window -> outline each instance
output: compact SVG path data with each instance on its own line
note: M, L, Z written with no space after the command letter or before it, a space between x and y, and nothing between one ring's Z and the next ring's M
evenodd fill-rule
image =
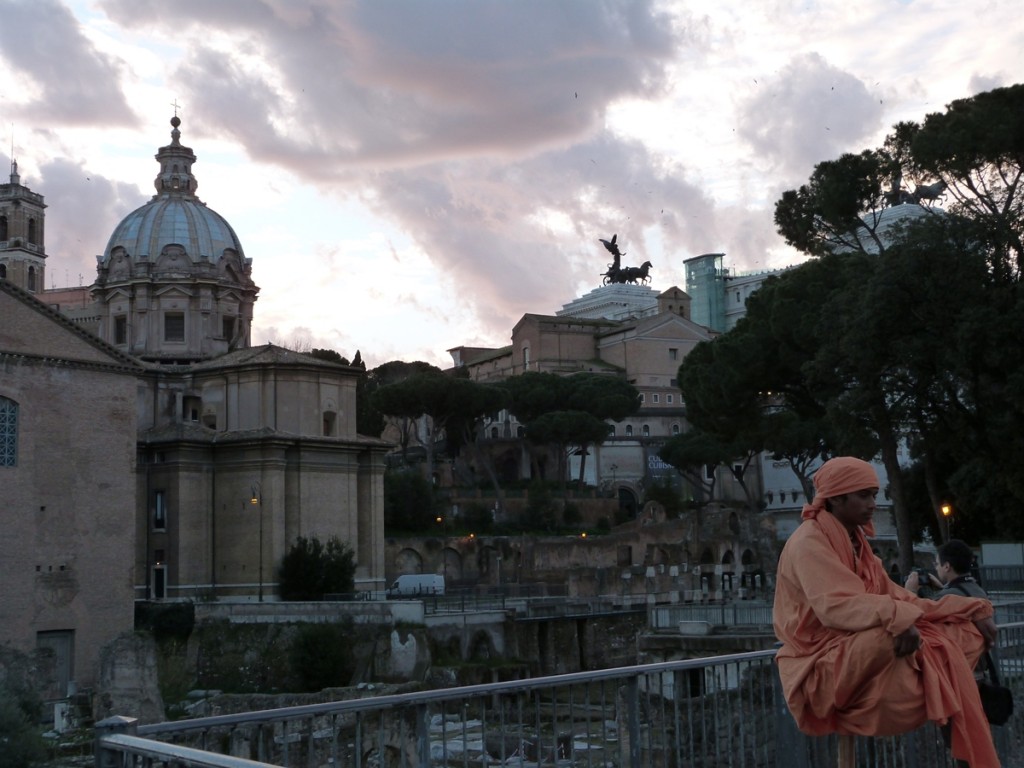
M646 401L646 394L644 393L640 393L639 398L640 398L640 402L643 403Z
M331 437L336 435L335 431L336 427L336 413L333 411L324 411L323 416L323 436Z
M0 264L0 279L6 279L7 275L7 268L5 264Z
M616 429L614 424L610 424L609 426L608 424L608 436L614 436L616 432Z
M659 403L660 401L660 394L656 393L654 393L652 397L653 401L653 403Z
M674 400L674 398L673 394L667 394L666 397L666 403L669 404L673 404Z
M5 241L9 239L8 230L8 220L6 216L0 216L0 241Z
M164 340L182 342L185 340L185 318L183 313L167 313L165 316Z
M524 346L522 352L523 365L524 371L529 369L530 359L530 350L528 346Z
M626 436L631 437L633 434L633 426L631 425L626 425L625 430L625 432Z
M222 319L222 336L229 341L233 339L235 331L235 318L231 316L224 316Z
M668 351L670 360L677 360L678 356L678 348L669 348Z
M680 433L680 425L678 424L673 424L671 428L672 435L679 435Z
M186 422L199 422L202 403L201 398L194 396L184 396L182 403L182 420Z
M17 465L18 408L18 404L12 400L0 396L0 466L12 467Z
M36 271L34 266L30 266L28 269L27 290L34 292L36 289Z
M645 437L649 437L650 435L650 428L648 424L644 424L643 426L642 424L642 436Z
M28 221L28 235L27 239L30 244L34 244L37 242L36 235L36 221L31 218Z
M153 519L153 530L160 531L166 530L167 524L166 493L164 490L156 490L154 494Z
M672 378L671 380L670 378L670 386L673 387L677 387L677 380L676 378Z
M126 316L119 316L114 318L114 343L120 345L127 344L127 320Z

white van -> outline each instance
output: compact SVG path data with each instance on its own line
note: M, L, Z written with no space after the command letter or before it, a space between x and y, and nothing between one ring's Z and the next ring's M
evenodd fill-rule
M387 597L411 597L427 595L445 595L445 584L444 577L439 574L404 574L399 576L387 591Z

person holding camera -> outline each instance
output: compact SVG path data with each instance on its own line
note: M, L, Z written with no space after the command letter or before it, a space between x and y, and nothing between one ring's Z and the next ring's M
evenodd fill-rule
M974 553L966 543L958 539L953 539L939 547L935 562L935 575L923 569L914 569L906 579L905 586L907 590L917 594L923 586L938 590L933 599L939 599L947 595L958 595L988 599L988 595L970 573L974 558Z

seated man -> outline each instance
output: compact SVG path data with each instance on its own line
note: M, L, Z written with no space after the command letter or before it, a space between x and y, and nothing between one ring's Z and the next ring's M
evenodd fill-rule
M958 539L952 539L938 548L935 561L936 575L929 573L927 583L922 584L917 570L912 571L906 580L905 587L910 591L918 595L921 587L928 587L939 590L935 596L935 600L950 594L986 598L987 594L970 573L974 559L974 553L966 543Z
M870 463L845 456L827 461L814 476L816 496L803 510L803 522L784 546L778 566L774 612L775 633L783 645L776 656L785 697L800 729L807 734L894 735L914 730L928 720L951 724L953 756L977 768L1000 766L971 669L985 649L995 643L996 631L991 603L983 599L953 596L936 601L920 598L892 581L870 547L878 479Z

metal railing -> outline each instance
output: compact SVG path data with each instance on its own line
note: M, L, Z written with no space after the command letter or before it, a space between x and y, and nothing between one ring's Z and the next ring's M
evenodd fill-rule
M687 766L698 768L790 766L798 768L835 764L836 738L809 738L799 733L782 699L771 650L343 701L140 726L126 718L111 718L97 725L96 764L101 768L120 766L213 766L235 768L255 765L426 768L433 766L535 766L541 763L592 768ZM937 727L929 724L906 736L856 740L857 765L902 768L949 768L953 765ZM1024 701L1024 623L1001 627L999 657L1005 683L1014 689L1018 702ZM1024 766L1024 714L1018 712L1006 726L994 729L1004 766Z

